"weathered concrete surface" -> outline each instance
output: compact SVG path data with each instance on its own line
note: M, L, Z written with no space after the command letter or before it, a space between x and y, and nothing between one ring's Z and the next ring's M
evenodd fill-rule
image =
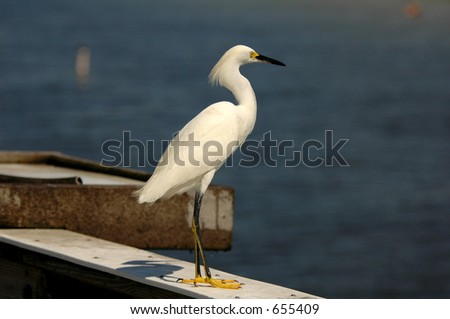
M0 228L61 228L140 248L191 249L193 245L190 223L192 202L192 198L186 194L164 201L160 201L151 206L138 204L131 193L139 187L132 185L127 186L61 185L0 184ZM207 192L204 198L201 223L203 239L205 248L210 249L227 250L231 246L233 191L229 188L213 186Z
M150 175L142 172L119 168L106 168L96 163L63 155L58 153L46 152L42 153L0 152L0 174L7 175L0 182L0 228L61 228L140 248L189 249L193 248L193 241L191 231L191 217L193 209L193 197L185 194L164 201L160 201L151 206L138 204L132 193L141 186ZM230 248L233 223L233 190L227 187L211 186L204 197L200 222L205 249L226 250ZM61 184L60 179L81 180L82 184ZM29 181L23 178L39 179Z

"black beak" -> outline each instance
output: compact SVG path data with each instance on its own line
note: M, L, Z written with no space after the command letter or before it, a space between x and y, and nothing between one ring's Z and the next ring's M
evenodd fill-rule
M262 62L268 63L281 66L286 66L285 64L279 61L272 58L261 55L257 55L255 58L258 60L260 60Z

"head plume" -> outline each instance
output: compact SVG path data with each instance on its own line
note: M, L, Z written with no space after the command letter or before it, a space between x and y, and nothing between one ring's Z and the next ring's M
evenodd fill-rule
M217 85L223 86L222 79L227 78L227 73L232 70L223 65L230 63L237 64L239 66L253 61L250 58L250 54L254 50L244 45L236 45L224 53L224 54L216 64L211 71L208 78L210 84L214 86Z

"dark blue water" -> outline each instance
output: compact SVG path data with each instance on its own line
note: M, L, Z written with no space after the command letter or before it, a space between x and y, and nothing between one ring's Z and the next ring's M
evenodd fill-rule
M334 140L350 139L340 152L349 165L311 168L305 166L285 167L283 156L275 156L276 168L262 164L253 168L235 167L223 168L213 182L232 186L236 189L233 247L229 253L210 253L210 264L214 267L327 297L445 298L450 296L450 71L450 2L438 0L423 2L423 14L417 19L407 18L401 11L407 1L282 1L160 2L136 0L46 1L3 0L0 4L0 150L54 150L98 161L104 159L101 144L110 139L121 139L123 131L130 131L134 139L159 141L168 138L204 107L217 100L233 98L224 89L208 87L206 79L210 69L225 50L240 42L286 63L287 68L264 65L248 65L241 71L252 81L259 103L257 124L251 138L258 141L269 130L274 140L292 140L297 151L306 140L324 141L325 130L333 130ZM87 45L92 51L92 76L84 89L77 86L74 74L75 51L79 45ZM192 259L188 252L178 252L179 257Z

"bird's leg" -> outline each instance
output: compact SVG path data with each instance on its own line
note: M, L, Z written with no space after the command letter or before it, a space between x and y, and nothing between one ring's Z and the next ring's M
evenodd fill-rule
M192 229L194 240L195 268L195 279L183 279L182 281L185 283L192 283L195 285L199 283L206 283L216 287L222 288L235 289L240 288L241 284L234 280L228 280L212 279L211 273L207 264L205 255L203 250L200 232L200 222L199 224L200 209L203 196L200 192L196 192L195 197L193 218L192 221ZM205 277L201 277L200 262L200 258L204 268L205 273Z
M200 232L200 225L199 220L201 203L202 201L203 195L196 191L195 197L195 201L193 219L193 233L196 246L197 250L196 265L196 270L200 275L200 267L199 262L201 258L205 273L205 276L208 278L212 276L206 262L206 258L203 250Z
M195 194L194 207L194 211L192 219L192 227L191 225L194 241L195 268L195 279L184 279L183 282L187 282L196 284L197 283L206 283L206 282L205 278L210 278L211 276L209 269L206 264L206 259L202 247L199 230L200 230L199 219L201 203L203 195L197 191ZM205 277L204 279L201 275L200 262L200 258L205 270Z
M201 277L200 264L200 259L199 252L196 235L196 226L194 222L194 220L192 220L192 229L194 240L194 247L195 265L195 278L200 277Z
M195 278L197 278L201 277L200 262L200 256L202 259L204 263L204 261L203 250L202 252L201 247L202 246L198 243L200 242L198 229L199 231L199 213L202 196L200 193L196 192L195 197L194 211L192 221L192 229L194 241L195 268Z

